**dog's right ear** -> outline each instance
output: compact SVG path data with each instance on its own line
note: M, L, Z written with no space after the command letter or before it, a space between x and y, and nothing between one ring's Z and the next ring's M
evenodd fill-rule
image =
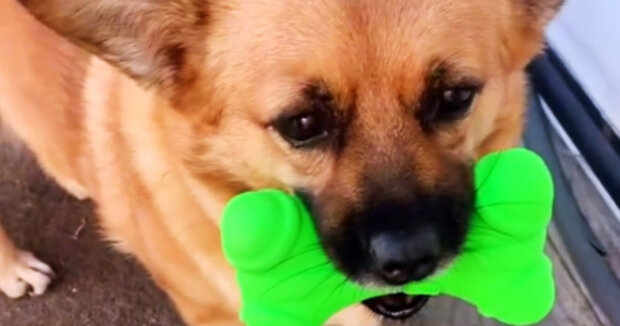
M540 29L544 28L556 15L566 0L511 0L517 14L524 23L527 22L530 28Z
M512 54L511 62L515 68L521 69L537 54L541 51L543 43L544 33L544 29L560 10L565 0L509 0L512 17L511 22L512 32L508 42L509 49L508 53Z
M60 34L120 69L143 85L166 89L191 81L199 69L197 65L202 51L200 39L206 37L206 27L208 20L208 0L19 0L38 19Z

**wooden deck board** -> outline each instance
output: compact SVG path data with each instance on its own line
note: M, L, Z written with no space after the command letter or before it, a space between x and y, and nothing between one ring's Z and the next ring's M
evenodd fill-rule
M580 157L577 157L564 146L559 137L555 137L554 141L557 151L559 157L567 178L578 203L583 213L587 218L590 226L600 241L607 255L606 259L616 274L620 279L620 219L609 207L598 193L596 186L589 180L579 163Z

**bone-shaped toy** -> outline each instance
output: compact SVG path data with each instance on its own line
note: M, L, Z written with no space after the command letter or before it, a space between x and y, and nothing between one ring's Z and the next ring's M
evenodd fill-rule
M404 292L410 295L448 295L467 301L476 307L481 315L512 325L530 325L540 322L551 310L556 296L551 262L544 252L548 224L552 215L553 187L551 176L544 162L534 153L524 149L515 149L488 155L480 160L475 167L476 204L467 238L461 253L446 270L422 282L410 284L398 289L368 289L348 280L329 260L320 245L311 217L299 199L279 191L271 190L244 193L234 198L227 206L223 215L222 228L223 250L229 262L235 267L242 296L240 318L247 326L320 326L338 311L367 299L395 292Z

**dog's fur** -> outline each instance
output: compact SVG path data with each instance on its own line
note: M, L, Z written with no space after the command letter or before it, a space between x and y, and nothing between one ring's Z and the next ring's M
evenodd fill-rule
M104 234L122 250L135 255L172 299L188 325L236 325L239 299L232 272L219 250L218 220L224 204L232 196L244 190L271 187L305 193L321 216L316 222L335 261L345 266L331 237L340 237L364 202L400 178L415 180L394 192L417 191L432 194L461 188L472 160L485 153L515 145L520 137L524 113L525 81L523 68L541 48L543 28L560 6L561 0L172 0L23 0L0 0L0 117L36 155L42 168L75 197L95 200ZM15 248L0 228L0 289L11 297L22 296L30 286L37 295L43 293L51 278L51 270L32 256ZM339 125L331 142L309 148L295 148L277 134L273 122L291 110L317 105L330 111ZM479 84L481 90L468 114L439 125L425 120L429 84L471 81ZM337 317L343 325L362 325L369 321L352 310Z

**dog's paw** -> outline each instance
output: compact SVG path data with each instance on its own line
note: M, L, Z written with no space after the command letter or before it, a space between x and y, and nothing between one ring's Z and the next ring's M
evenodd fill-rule
M46 264L42 262L29 252L19 252L16 258L4 266L0 270L0 290L11 298L18 298L28 294L36 296L43 294L51 283L54 276L52 269Z

